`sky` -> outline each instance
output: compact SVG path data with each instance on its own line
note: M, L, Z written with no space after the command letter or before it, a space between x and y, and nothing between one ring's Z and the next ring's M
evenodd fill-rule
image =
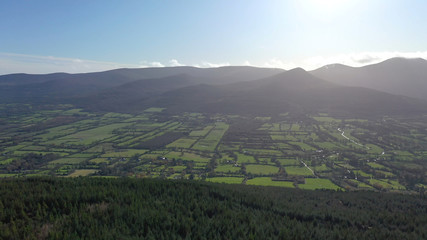
M392 57L419 57L427 59L427 1L423 0L217 0L41 0L1 0L0 7L0 74L18 73L83 72L99 71L125 67L153 67L178 66L215 67L233 65L243 65L289 69L299 67L310 70L332 63L340 63L356 67L379 62Z

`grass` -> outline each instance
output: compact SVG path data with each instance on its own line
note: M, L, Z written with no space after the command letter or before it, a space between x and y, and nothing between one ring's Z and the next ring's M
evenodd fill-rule
M200 130L194 130L190 132L189 136L192 137L205 137L212 128L214 128L214 126L206 126L204 129Z
M31 146L27 146L19 150L24 151L46 151L46 147L44 146L37 146L29 145Z
M373 175L365 172L361 170L354 170L354 172L353 170L354 174L359 175L363 177L369 178L374 176Z
M9 159L5 159L0 161L0 165L6 165L10 163L15 159L13 158L7 158Z
M238 172L242 169L240 167L236 167L233 165L219 165L215 168L215 172L219 172L228 173L228 172L233 173Z
M293 123L291 126L290 132L291 131L300 131L300 127L302 127L298 124Z
M374 186L379 186L386 189L394 189L405 190L406 188L397 181L393 180L389 180L369 179L369 183Z
M249 185L269 186L286 187L290 188L294 188L293 182L285 181L273 181L272 182L271 177L258 177L248 180L247 180L246 184Z
M236 184L241 184L243 182L243 178L241 177L214 177L212 178L206 178L206 181L218 183Z
M313 174L310 170L305 167L287 166L286 168L285 166L285 171L286 171L288 175L292 175L309 176L313 176Z
M391 177L395 177L395 174L394 174L390 172L377 170L376 172L382 174L386 177L388 178Z
M329 123L334 122L341 122L341 120L330 117L326 117L325 116L321 117L313 117L316 121L321 122Z
M93 169L79 169L77 170L76 170L72 173L68 175L68 177L72 177L87 176L94 173L98 171L99 170Z
M131 124L128 123L115 123L117 124L112 124L104 126L91 129L90 130L82 131L69 135L60 138L56 140L48 142L51 144L65 143L69 144L88 145L89 145L96 141L102 140L109 137L113 136L112 132L116 129L122 128Z
M15 151L14 154L15 155L21 156L24 155L31 153L38 154L46 155L47 154L55 154L60 156L64 156L69 155L68 153L64 152L50 152L34 151Z
M183 137L171 143L166 146L168 148L189 148L198 140L194 138Z
M101 157L106 158L110 157L113 158L120 158L120 157L124 158L124 157L128 158L132 157L136 155L141 155L147 152L147 150L139 149L127 149L119 151L107 153L102 155Z
M338 149L342 148L340 147L335 144L331 142L315 142L313 143L319 147L319 149L325 149L330 150Z
M93 160L92 158L89 162L97 164L102 163L106 163L110 162L106 159L108 158L94 158Z
M376 169L385 170L389 170L389 168L388 168L383 165L373 162L370 162L366 164L369 165L371 168Z
M302 163L301 162L295 159L277 159L278 163L279 161L281 165L284 166L298 166Z
M246 171L247 173L263 175L269 175L273 174L278 173L279 169L278 167L269 165L247 164L249 165L246 165Z
M161 112L166 108L160 108L153 107L149 108L145 110L144 111L144 112L153 113L157 113Z
M286 139L287 138L283 135L272 134L270 135L273 141L285 141Z
M367 151L368 153L373 154L382 154L380 153L384 152L384 150L376 145L372 144L366 144L366 147L370 148Z
M173 151L165 155L166 158L171 159L179 159L192 161L206 163L210 161L210 158L204 157L194 153L186 152L175 152Z
M49 164L70 164L72 165L81 163L93 157L93 154L89 154L79 153L81 154L76 154L72 155L62 158L49 162Z
M310 190L323 189L328 189L335 190L340 189L342 188L336 185L328 179L312 178L306 178L305 180L305 184L298 184L298 187L302 189Z
M70 125L64 125L66 126L61 126L48 129L48 133L42 134L37 136L37 138L41 138L44 141L48 141L46 140L52 139L74 133L75 132L79 130L77 128Z
M350 181L358 185L356 186L359 188L361 188L372 189L373 187L363 182L361 182L357 180L353 179L350 179L346 181Z
M328 168L325 164L322 164L322 165L311 167L314 171L319 172L323 172L331 170L332 169Z
M237 155L237 159L238 163L256 163L256 161L254 157L253 156L240 153L236 153L238 152L234 153Z
M176 172L181 172L187 168L186 166L171 166L173 167L168 167L168 169L172 169Z
M297 146L298 146L304 151L313 151L317 149L305 143L301 142L291 142L289 143Z
M63 158L56 160L50 162L50 164L78 164L87 160L87 158L80 158L66 157L68 158Z
M193 149L197 150L206 151L214 151L216 148L222 137L228 129L229 125L225 123L221 122L216 122L215 124L215 128L209 132L207 136L194 144Z
M273 156L282 156L283 154L282 152L277 150L261 149L244 149L249 153L255 155Z
M19 175L17 174L0 174L0 178L2 178L15 177Z
M12 146L5 148L3 152L13 152L22 148L26 147L28 145L25 145L21 143L22 144L20 144L13 146Z
M288 144L281 142L279 142L275 144L279 149L284 150L290 150L294 149L294 146L292 146Z
M110 152L114 150L114 149L111 143L104 143L95 146L89 149L85 150L85 152L96 153L106 152Z

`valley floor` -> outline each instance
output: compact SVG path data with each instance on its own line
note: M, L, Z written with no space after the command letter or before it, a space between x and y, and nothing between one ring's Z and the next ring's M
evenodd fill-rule
M43 176L60 176L75 177L79 176L152 178L173 179L199 179L214 182L307 189L364 190L421 193L427 185L427 116L411 117L383 117L378 119L356 118L331 116L325 113L307 114L293 114L285 113L275 116L249 116L191 113L171 115L161 108L150 108L138 114L106 113L89 113L69 105L48 106L43 109L33 109L28 105L1 105L0 125L0 177Z

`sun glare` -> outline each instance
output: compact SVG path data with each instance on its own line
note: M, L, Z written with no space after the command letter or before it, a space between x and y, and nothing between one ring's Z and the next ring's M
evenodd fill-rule
M330 20L341 13L345 8L349 6L349 4L350 0L305 0L307 1L302 1L304 2L304 6L309 12L313 17L322 19L323 20Z

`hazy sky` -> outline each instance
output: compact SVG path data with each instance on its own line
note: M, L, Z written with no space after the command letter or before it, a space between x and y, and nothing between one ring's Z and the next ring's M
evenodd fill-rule
M427 0L256 0L134 0L118 1L100 0L1 0L0 5L0 74L16 72L38 73L64 71L69 72L85 72L124 67L168 66L189 65L203 67L211 67L225 65L248 65L268 67L292 68L298 66L309 69L336 62L357 66L376 62L395 56L427 58Z

